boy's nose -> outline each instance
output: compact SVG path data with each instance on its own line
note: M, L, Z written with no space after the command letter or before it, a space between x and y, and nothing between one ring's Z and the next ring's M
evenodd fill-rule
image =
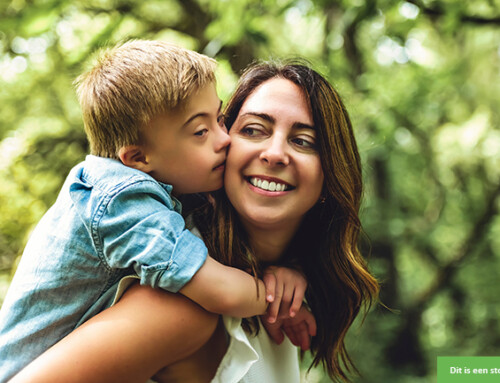
M225 126L220 128L217 132L215 143L215 150L218 151L225 149L228 147L231 141L230 137Z

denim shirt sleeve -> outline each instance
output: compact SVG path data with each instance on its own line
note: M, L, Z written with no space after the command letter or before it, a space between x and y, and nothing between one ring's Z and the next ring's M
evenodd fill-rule
M169 195L159 186L150 181L141 181L127 186L103 202L97 211L92 223L92 235L101 260L111 268L128 268L132 267L140 278L141 284L164 289L171 292L176 292L189 282L194 275L206 260L207 250L202 240L186 229L183 217L168 207L173 203Z

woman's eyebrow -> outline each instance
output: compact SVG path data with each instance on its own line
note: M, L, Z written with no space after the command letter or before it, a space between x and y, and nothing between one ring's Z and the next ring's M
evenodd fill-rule
M292 129L300 130L303 129L308 129L312 130L316 132L317 130L317 128L315 126L303 123L297 122L293 124Z
M276 119L272 116L266 113L252 112L246 112L242 114L241 113L240 118L241 118L249 116L257 117L262 119L271 123L275 123ZM315 131L318 129L312 125L306 124L308 123L295 122L292 127L294 129L310 129Z
M257 117L267 121L271 123L275 123L276 122L275 118L270 115L266 113L251 112L247 112L240 115L241 118L249 116Z

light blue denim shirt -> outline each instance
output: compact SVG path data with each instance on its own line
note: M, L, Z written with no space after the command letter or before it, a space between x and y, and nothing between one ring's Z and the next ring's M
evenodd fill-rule
M73 168L67 178L55 203L38 223L29 240L0 312L0 382L6 381L31 361L86 320L108 307L112 301L120 278L128 274L138 274L141 284L176 292L193 277L206 259L207 249L201 240L186 230L179 201L171 196L171 186L159 183L147 174L125 166L118 161L88 155L86 160Z

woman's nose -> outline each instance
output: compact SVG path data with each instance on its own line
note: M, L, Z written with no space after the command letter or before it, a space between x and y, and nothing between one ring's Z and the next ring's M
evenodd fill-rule
M275 136L265 142L265 146L260 155L260 159L266 163L270 166L283 165L289 165L289 157L286 151L286 141L283 137Z
M227 149L231 141L230 137L225 126L224 126L217 130L215 141L215 150L216 152Z

